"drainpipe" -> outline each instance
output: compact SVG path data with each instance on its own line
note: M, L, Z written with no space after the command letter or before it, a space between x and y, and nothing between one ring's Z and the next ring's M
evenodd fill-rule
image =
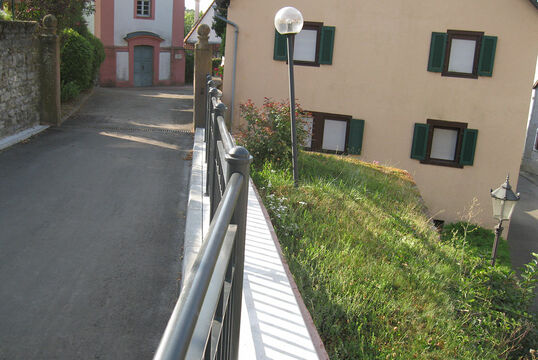
M234 55L232 75L232 83L230 113L230 131L232 128L234 109L235 88L236 72L237 54L238 34L239 28L235 23L217 14L217 5L214 3L213 8L215 12L214 16L232 26L235 28L234 47Z

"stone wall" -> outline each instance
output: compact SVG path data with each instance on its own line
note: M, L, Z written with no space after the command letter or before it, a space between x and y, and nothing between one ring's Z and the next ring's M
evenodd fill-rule
M37 32L38 26L36 22L0 21L0 139L39 124L40 88L39 84L40 78L39 47Z

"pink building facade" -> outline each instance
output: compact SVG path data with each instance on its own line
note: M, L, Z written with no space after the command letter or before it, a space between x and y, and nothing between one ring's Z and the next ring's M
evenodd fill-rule
M183 46L184 26L184 0L95 0L94 30L96 35L104 43L106 57L100 69L100 85L105 86L128 87L139 86L178 85L185 84L185 51Z

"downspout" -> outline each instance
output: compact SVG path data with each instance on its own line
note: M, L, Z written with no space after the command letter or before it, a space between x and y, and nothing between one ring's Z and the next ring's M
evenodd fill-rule
M230 127L229 125L230 131L233 127L232 126L233 121L234 109L235 87L236 73L237 54L238 34L239 28L235 23L217 14L217 6L215 3L213 6L214 12L215 10L214 16L232 26L235 28L234 52L233 68L232 73L232 83L230 113Z

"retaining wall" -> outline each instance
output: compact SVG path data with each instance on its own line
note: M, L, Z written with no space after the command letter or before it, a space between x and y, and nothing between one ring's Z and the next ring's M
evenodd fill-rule
M39 112L40 100L40 60L39 41L37 35L38 26L37 22L0 21L0 139L39 124L40 120Z

